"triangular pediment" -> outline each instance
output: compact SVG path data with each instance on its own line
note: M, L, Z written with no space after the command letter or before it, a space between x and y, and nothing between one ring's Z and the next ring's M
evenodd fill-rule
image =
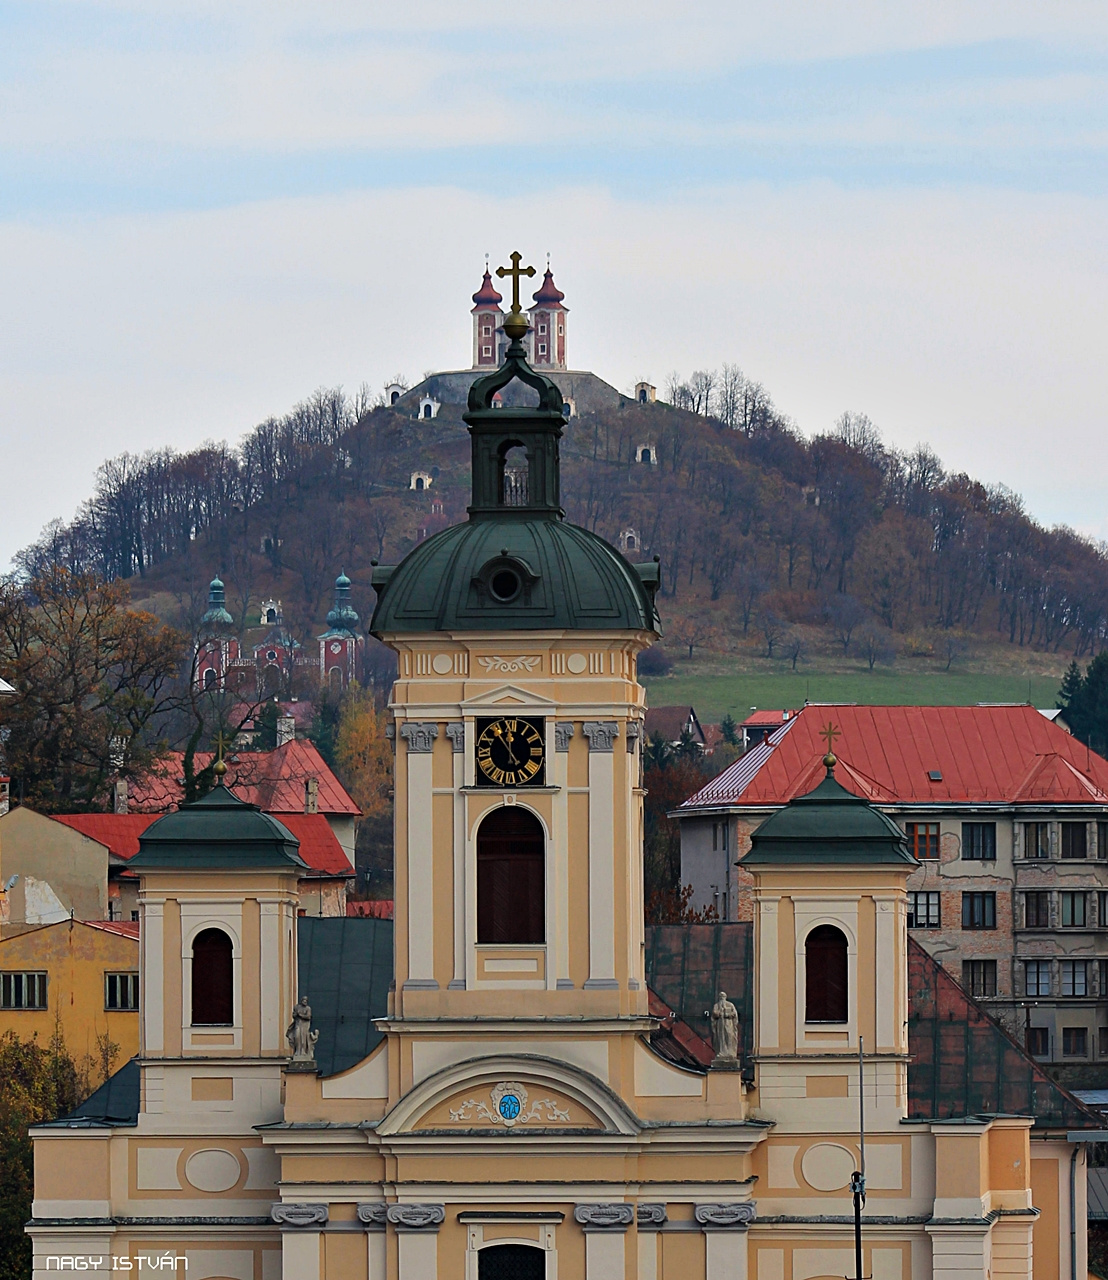
M532 709L540 711L555 709L557 705L553 700L513 684L505 684L462 702L463 710L478 710L511 708Z

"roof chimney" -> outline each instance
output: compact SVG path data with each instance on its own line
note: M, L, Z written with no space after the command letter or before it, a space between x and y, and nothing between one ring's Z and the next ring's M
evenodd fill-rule
M316 814L319 812L318 807L318 800L319 782L318 777L310 776L305 781L305 814Z
M282 715L277 718L276 725L276 746L281 747L292 741L295 736L295 718L289 715Z
M129 808L128 783L126 779L119 778L112 785L112 810L114 814L126 814Z

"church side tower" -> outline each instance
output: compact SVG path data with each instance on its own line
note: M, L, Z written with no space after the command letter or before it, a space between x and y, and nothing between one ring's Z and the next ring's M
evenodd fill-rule
M217 575L209 585L208 608L201 617L194 662L194 683L198 690L226 691L229 668L239 657L239 641L233 634L233 618L226 608L224 584Z
M335 603L327 616L328 630L318 636L320 682L336 691L346 689L356 680L360 655L364 646L364 638L358 631L359 617L351 602L351 580L341 571L335 583Z
M563 304L565 295L556 287L551 270L548 265L541 287L533 296L534 304L529 310L531 329L530 345L531 361L535 368L562 371L566 370L566 336L568 309Z
M857 1133L858 1044L864 1040L867 1086L875 1103L866 1124L894 1131L907 1114L908 1014L906 877L918 866L899 827L865 800L842 787L834 777L835 756L829 753L824 760L826 775L819 786L772 815L755 833L743 866L753 875L755 900L755 1043L762 1105L773 1108L775 1099L790 1098L787 1113L777 1112L778 1130Z
M473 354L472 367L476 369L494 369L500 365L506 343L502 326L503 314L500 305L503 299L493 284L490 272L486 268L481 287L472 297L474 305L471 312L473 319Z

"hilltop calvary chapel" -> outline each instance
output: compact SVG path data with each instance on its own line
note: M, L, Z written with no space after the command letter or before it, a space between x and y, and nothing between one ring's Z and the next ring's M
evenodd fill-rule
M759 826L745 864L753 878L754 922L644 927L642 867L643 694L636 657L658 637L657 564L633 565L600 537L565 521L559 494L559 444L565 424L563 390L527 361L516 254L502 360L475 378L467 396L473 488L468 519L420 542L397 567L378 567L372 632L395 650L395 920L297 916L302 860L291 831L223 786L148 825L130 867L141 876L141 1051L70 1117L35 1128L34 1275L58 1269L57 1258L175 1259L192 1280L805 1280L855 1274L853 1175L861 1171L860 1102L865 1126L861 1272L878 1280L1086 1275L1084 1142L1101 1122L1042 1072L922 951L908 952L906 881L917 865L897 825L839 783L830 753L819 783Z

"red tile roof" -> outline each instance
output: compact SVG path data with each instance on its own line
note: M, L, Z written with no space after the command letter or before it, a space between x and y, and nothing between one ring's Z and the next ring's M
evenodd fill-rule
M300 842L300 856L315 875L353 875L353 870L348 859L324 814L278 813L279 819ZM139 851L139 835L162 815L155 813L141 814L90 814L56 815L54 819L106 846L111 853L128 860Z
M131 938L137 939L139 935L139 922L126 921L83 921L83 923L93 928Z
M323 813L314 815L281 813L276 815L300 842L299 855L315 875L353 875L354 871L342 847Z
M809 705L683 804L680 809L744 806L777 806L813 788L824 774L821 759L828 747L819 734L829 722L840 731L833 747L839 762L836 775L845 787L879 804L1108 804L1108 763L1029 705L994 705L921 707L832 705Z
M265 812L277 815L305 812L305 782L312 777L318 778L318 810L320 814L360 816L360 810L311 742L294 739L270 752L240 752L228 758L227 784L241 798L257 805ZM130 806L134 812L164 813L179 807L183 794L183 753L173 752L130 786ZM194 764L198 771L210 762L212 754L197 752Z
M107 847L112 854L124 859L129 859L139 851L139 837L160 815L153 813L119 814L85 813L86 814L54 815L54 819Z

